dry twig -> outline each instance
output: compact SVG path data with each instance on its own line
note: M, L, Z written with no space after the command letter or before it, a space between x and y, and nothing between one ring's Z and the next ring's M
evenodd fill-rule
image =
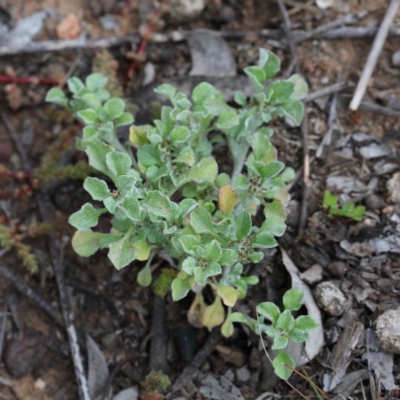
M141 39L139 34L125 36L94 39L80 39L33 42L26 46L0 46L0 56L9 56L32 53L68 50L82 50L103 48L107 48L132 43L139 44ZM378 30L378 27L360 27L343 27L313 34L312 39L331 40L354 39L366 39L375 36ZM230 40L240 40L249 36L255 36L260 38L281 40L281 31L273 29L264 29L262 30L212 31L216 34L220 34L223 38ZM187 35L193 33L190 31L174 31L168 34L154 33L150 41L154 43L179 42L184 41ZM300 30L295 30L292 34L296 37L296 41L302 41L302 38L310 34L310 31ZM388 31L389 36L400 36L400 27L393 27Z
M374 41L362 74L359 81L349 108L354 111L357 110L365 93L371 76L375 67L377 61L385 42L391 25L396 15L397 10L400 4L400 0L392 0L387 10L384 18L376 36Z
M303 146L303 185L301 207L299 225L300 230L304 229L306 225L308 217L307 212L307 207L310 183L310 161L309 150L308 127L308 122L307 113L305 110L301 127ZM296 72L300 74L300 66L298 62L298 57L291 27L291 22L285 4L282 0L277 0L284 22L284 28L292 57L296 61L295 68Z
M169 394L166 399L170 399L172 395L181 389L184 385L186 380L191 379L195 375L202 364L212 352L217 344L221 336L220 329L214 329L209 337L193 359L187 367L183 371L174 383L170 390Z

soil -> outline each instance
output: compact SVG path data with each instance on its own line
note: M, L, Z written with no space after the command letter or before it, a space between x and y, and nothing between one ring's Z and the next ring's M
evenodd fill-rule
M398 223L399 203L395 194L388 192L387 183L399 169L400 135L400 118L364 111L351 112L341 105L336 112L343 138L351 138L343 148L352 148L351 154L332 147L330 156L315 159L314 154L328 129L329 99L325 98L307 104L309 147L311 155L307 227L299 232L298 223L303 191L300 175L292 185L288 230L280 243L303 274L317 263L322 267L322 281L332 281L346 295L348 306L344 316L334 317L321 309L325 343L318 356L303 368L318 386L324 387L324 376L332 371L326 362L353 315L361 323L363 331L374 330L374 321L384 310L400 308L400 264L398 258L400 246L388 252L345 250L342 241L363 243L385 235ZM89 258L78 257L73 251L70 244L74 230L67 222L70 214L88 200L80 180L56 181L40 188L50 195L52 203L48 211L51 216L52 233L62 254L64 276L77 330L83 346L86 333L90 335L101 349L110 371L113 394L131 386L139 389L150 368L150 348L155 297L151 289L140 287L135 280L144 263L136 262L120 271L114 270L104 250ZM68 342L62 328L28 297L17 293L9 280L0 279L0 309L7 300L14 318L7 318L0 371L0 397L6 399L61 400L78 399L78 392ZM156 23L156 31L167 32L180 29L246 30L250 33L241 39L227 40L240 75L243 69L257 61L259 47L269 48L281 58L283 73L290 68L291 54L250 32L262 29L279 29L283 19L274 1L249 0L209 0L203 12L193 19L177 23L165 14ZM14 22L39 10L50 10L36 41L57 39L56 25L69 14L77 15L81 29L93 38L127 35L144 31L146 10L154 9L152 1L76 0L65 2L53 0L29 1L5 0L0 4ZM43 102L48 86L38 84L9 86L1 83L1 110L6 113L34 167L40 166L51 145L75 134L80 129L64 111ZM265 390L287 398L301 398L295 390L269 376L264 354L259 352L259 337L241 328L236 328L234 339L222 339L200 367L200 374L217 377L229 375L245 399L255 399ZM300 68L312 92L341 80L357 82L369 53L371 39L329 41L313 40L302 42L297 48ZM58 79L68 73L83 78L91 72L96 55L103 54L100 50L66 51L0 57L0 75L37 76ZM209 336L208 330L190 328L186 315L192 298L175 304L168 295L165 299L165 344L168 348L167 374L173 383ZM365 26L381 21L388 3L382 0L360 0L338 1L332 9L320 10L313 0L304 2L291 0L287 2L294 29L313 29L346 14L369 10L370 14L357 24ZM52 268L48 243L45 237L25 238L24 243L28 244L39 261L39 274L30 274L13 251L0 250L0 265L6 268L59 311L59 294ZM367 212L362 222L341 218L329 219L322 207L323 193L331 176L347 176L358 180L367 187L355 194L353 200L366 206ZM386 42L364 100L399 109L399 69L392 66L391 57L399 48L399 37L389 37ZM144 55L155 67L154 82L166 82L177 78L189 81L188 73L191 67L190 49L186 43L149 44ZM291 279L283 267L280 251L272 251L265 262L255 266L261 283L242 304L253 317L256 304L269 300L279 301L283 292L291 287ZM143 90L144 62L140 59L132 78L127 77L131 55L137 51L133 44L111 48L109 55L117 64L117 78L124 89L126 97L133 99ZM278 149L279 159L300 172L303 161L301 131L275 121L273 143ZM18 220L19 228L40 222L40 217L33 195L0 201L0 215L5 226L9 226L11 220ZM364 379L364 386L357 385L344 394L353 398L394 399L400 396L398 389L380 386L376 370ZM0 123L0 166L14 172L27 171L27 167L14 147L8 127ZM391 153L377 159L365 159L353 135L358 132L372 135L367 141L375 140L389 148ZM366 349L361 339L350 351L343 379L351 373L368 370L368 363L362 356ZM86 157L69 146L59 156L60 165L73 164ZM289 382L308 398L315 397L312 387L295 373ZM23 181L5 177L0 175L1 194L11 193L21 187ZM199 391L199 381L194 379L192 385L175 398L207 399ZM116 31L105 30L99 19L106 14L115 16ZM398 388L400 384L400 355L393 355L393 379ZM390 172L380 172L375 168L378 162L394 165ZM244 364L250 375L240 380L237 372ZM229 169L230 161L221 157L221 170ZM9 372L19 368L26 372L19 378ZM386 103L388 93L394 95L395 103ZM145 107L150 115L152 105L145 101ZM340 94L352 95L353 87ZM333 389L329 395L333 399L337 393ZM109 229L107 221L100 231ZM222 348L230 350L224 357ZM9 350L13 339L17 344Z

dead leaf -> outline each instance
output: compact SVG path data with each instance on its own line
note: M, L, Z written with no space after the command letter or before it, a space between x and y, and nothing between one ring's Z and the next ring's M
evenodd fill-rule
M81 31L79 18L74 14L69 14L57 25L56 30L57 35L60 40L64 40L75 39L79 38Z
M88 356L88 388L91 399L95 399L104 393L106 383L108 382L109 377L109 373L107 364L103 354L94 340L87 334L86 340L86 344ZM108 393L103 396L104 400L110 400L112 397L111 387Z
M202 395L207 399L220 400L245 400L240 391L237 387L226 378L222 375L218 380L210 374L209 374L201 381L202 385L199 390Z
M135 388L130 388L123 390L113 397L113 400L137 400L139 395L138 390Z
M20 19L13 28L6 33L3 33L0 37L0 46L23 46L31 42L34 37L40 32L43 26L43 22L47 15L47 11L38 11L29 16L25 18Z
M232 190L232 185L228 185L226 186L221 187L219 194L219 208L222 212L224 214L229 213L227 212L232 212L235 206L237 201L237 197L236 193Z
M202 322L205 327L212 328L217 326L223 323L224 319L225 313L224 309L222 305L221 298L218 296L216 296L213 304L210 305L205 308L204 313L202 320Z
M363 360L368 360L369 366L374 372L376 377L381 383L388 391L395 389L396 387L393 374L393 354L386 353L382 351L377 352L365 352L362 357Z
M201 292L197 293L194 300L187 314L187 318L190 324L195 327L198 328L203 328L204 326L202 321L206 307L203 296Z

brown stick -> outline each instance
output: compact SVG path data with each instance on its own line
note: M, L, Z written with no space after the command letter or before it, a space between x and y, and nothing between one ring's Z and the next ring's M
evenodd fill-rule
M349 108L355 112L358 108L366 90L379 56L385 43L390 27L396 15L397 10L400 4L400 0L392 0L387 10L384 18L373 43L371 50L359 81Z
M202 347L187 367L186 367L170 389L168 399L176 392L182 388L186 380L191 379L195 375L202 364L212 352L217 344L221 336L220 330L215 328Z
M310 183L309 174L310 176L310 161L309 150L308 127L308 120L306 111L305 110L301 127L303 147L303 184L301 208L300 212L299 227L300 230L305 228L308 218L307 207ZM293 34L291 28L291 22L285 4L282 0L277 0L278 5L282 14L284 22L284 28L292 57L295 61L295 69L297 73L300 73L300 67Z
M110 38L65 40L33 42L28 45L22 47L16 46L0 46L0 56L9 56L41 52L69 50L80 50L106 48L123 45L129 43L140 43L140 35L127 35L129 36L112 37ZM378 31L378 27L341 27L343 28L332 29L318 33L313 31L297 30L292 32L296 39L296 43L309 39L333 40L352 39L364 39L374 37ZM279 40L281 37L281 30L275 30L265 29L252 31L248 30L236 31L215 31L214 33L222 36L223 38L231 40L239 40L251 35L262 38ZM191 31L175 31L168 34L155 33L151 39L152 43L180 42L185 40L186 35L191 33ZM389 36L400 36L400 27L393 27L388 31Z

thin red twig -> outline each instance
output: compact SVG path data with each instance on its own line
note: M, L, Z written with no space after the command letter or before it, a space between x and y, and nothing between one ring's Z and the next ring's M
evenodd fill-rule
M5 75L0 75L0 82L8 83L23 84L33 84L54 85L59 85L60 82L56 80L50 78L40 77L17 77Z
M154 30L157 21L160 17L162 13L163 7L162 1L161 0L156 10L150 14L149 20L150 22L143 36L138 50L135 56L135 58L131 63L128 70L128 77L131 78L137 65L138 61L144 52L147 46L149 40Z

